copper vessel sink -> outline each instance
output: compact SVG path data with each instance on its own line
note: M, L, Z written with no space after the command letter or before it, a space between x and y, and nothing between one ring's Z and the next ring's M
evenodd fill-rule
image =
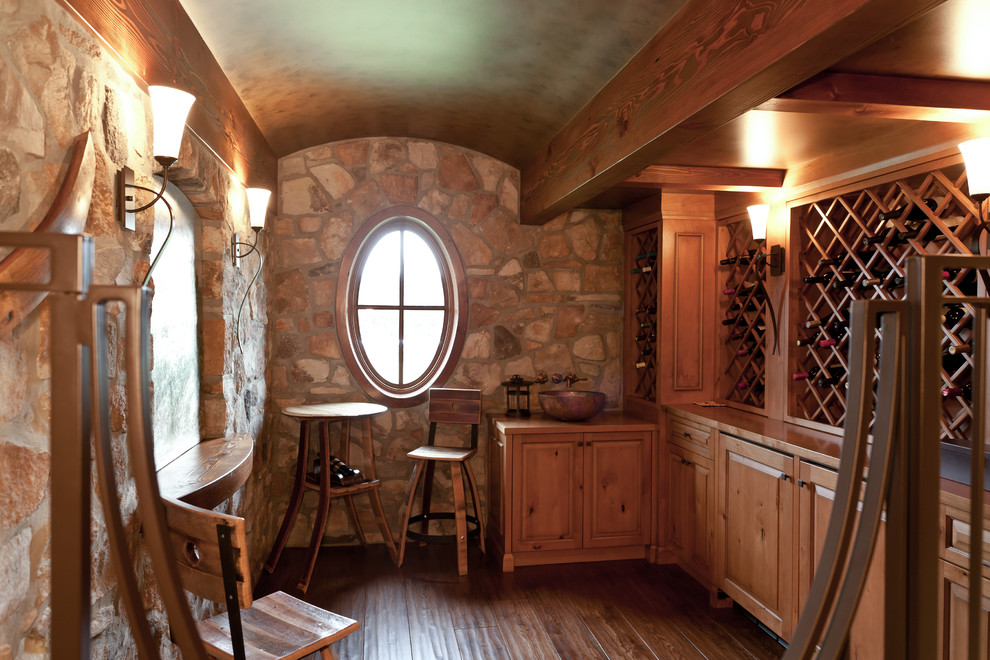
M604 407L606 400L606 396L603 392L591 391L567 390L556 390L539 393L539 399L544 412L552 417L562 421L579 421L587 419L600 412Z

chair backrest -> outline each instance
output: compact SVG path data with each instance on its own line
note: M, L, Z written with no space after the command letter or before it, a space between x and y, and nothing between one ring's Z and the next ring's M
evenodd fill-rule
M462 424L471 424L471 448L476 449L478 445L478 430L481 420L481 391L476 389L433 388L429 390L429 404L428 419L430 426L428 444L434 445L437 423Z
M245 609L251 607L252 597L244 518L204 509L172 499L163 497L170 538L183 586L188 591L208 600L227 603L228 611L232 610L231 601L236 598L236 606ZM232 584L225 587L224 565L225 555ZM229 539L229 549L225 548L224 535Z

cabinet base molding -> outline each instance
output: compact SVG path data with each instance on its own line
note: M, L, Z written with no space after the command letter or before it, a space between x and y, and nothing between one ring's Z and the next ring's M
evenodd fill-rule
M626 546L603 548L564 550L547 550L507 553L503 553L503 549L500 544L493 544L493 550L503 572L512 572L517 566L527 566L551 564L573 563L635 559L649 560L649 547L645 545Z

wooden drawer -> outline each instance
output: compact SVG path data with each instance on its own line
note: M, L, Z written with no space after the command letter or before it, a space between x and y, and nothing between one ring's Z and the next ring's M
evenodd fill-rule
M972 535L969 520L969 513L963 501L957 502L955 497L942 492L941 517L941 523L942 543L940 549L940 553L943 559L961 568L968 570L968 563L972 545ZM983 568L984 577L990 578L990 567L987 560L990 556L990 521L985 520L983 536Z
M671 417L668 424L668 440L710 458L711 452L711 437L713 433L713 429L687 420Z

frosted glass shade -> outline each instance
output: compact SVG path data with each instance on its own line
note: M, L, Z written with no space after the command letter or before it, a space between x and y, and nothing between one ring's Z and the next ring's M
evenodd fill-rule
M969 192L973 196L990 194L990 138L981 138L960 143L959 148L962 153L965 163Z
M764 240L766 236L767 222L770 209L770 205L765 204L747 206L747 210L749 214L753 238L755 240Z
M248 200L250 223L252 227L259 230L264 228L271 191L267 189L259 188L247 188L246 192Z
M195 97L181 90L162 86L148 86L152 104L154 139L154 150L153 154L156 158L177 159L187 116Z

